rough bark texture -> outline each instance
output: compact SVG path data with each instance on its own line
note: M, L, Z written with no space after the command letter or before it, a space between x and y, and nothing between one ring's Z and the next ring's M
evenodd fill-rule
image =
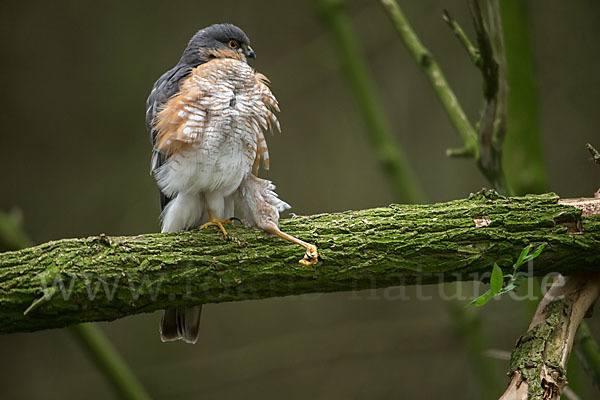
M510 366L511 381L501 400L555 400L559 399L567 383L566 369L576 332L582 320L594 305L600 293L600 273L592 273L558 278L539 304L528 330L518 341L511 357Z
M230 228L234 241L226 242L216 229L172 234L151 234L132 237L108 237L104 235L82 239L65 239L18 251L0 253L0 332L31 331L89 321L113 320L125 316L180 305L254 299L319 292L344 291L400 285L436 283L444 281L481 279L481 274L489 272L494 261L508 270L523 248L530 243L547 245L535 262L533 274L538 276L553 272L568 274L576 272L597 271L600 264L600 216L584 216L576 207L558 203L558 197L552 194L514 198L499 197L494 191L482 191L463 200L431 205L393 205L383 208L299 217L281 221L281 229L317 245L323 259L311 268L297 264L303 249L276 238L240 227Z

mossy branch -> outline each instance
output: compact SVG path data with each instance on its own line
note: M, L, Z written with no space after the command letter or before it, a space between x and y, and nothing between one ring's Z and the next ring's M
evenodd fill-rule
M103 373L107 380L113 387L116 393L120 398L130 400L145 400L150 399L144 388L107 338L98 327L93 324L74 324L69 327L70 332L75 336L82 348L88 355L99 371ZM7 249L17 250L32 246L31 241L22 227L22 218L20 212L14 210L8 214L0 212L0 251ZM36 300L24 311L24 315L52 297L59 287L51 287L44 291L44 295Z
M239 226L230 230L235 241L224 241L219 232L208 231L116 237L101 236L82 239L65 239L18 251L0 253L0 332L32 331L91 321L113 320L129 315L177 306L263 298L321 292L346 291L402 285L436 283L448 281L481 279L495 261L508 269L527 243L546 244L546 249L536 261L533 274L538 276L553 272L567 274L597 269L600 264L600 217L583 213L573 206L559 203L557 196L552 194L514 198L501 197L492 191L483 191L463 200L431 205L399 205L367 210L299 217L280 221L283 230L317 244L324 259L313 267L304 267L297 262L301 252L297 246ZM593 203L600 207L600 199L589 199Z

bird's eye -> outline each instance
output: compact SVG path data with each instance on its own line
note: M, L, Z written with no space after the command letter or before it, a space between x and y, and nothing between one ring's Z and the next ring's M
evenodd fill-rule
M239 43L235 40L230 40L228 43L228 45L230 48L237 49L239 47Z

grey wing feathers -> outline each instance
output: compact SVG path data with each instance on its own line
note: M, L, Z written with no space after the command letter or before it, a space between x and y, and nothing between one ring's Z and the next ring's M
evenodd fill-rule
M160 106L167 102L168 99L180 91L179 85L182 79L186 77L190 74L192 67L178 64L178 65L166 72L156 81L148 98L146 104L146 126L150 133L150 139L152 144L154 145L155 135L154 128L154 121L158 113Z
M157 132L154 126L161 106L167 102L169 98L178 93L180 89L179 85L182 80L190 74L192 67L187 65L179 64L165 73L156 81L146 103L146 126L149 132L150 137L150 141L153 147L153 152L151 160L151 166L150 170L151 174L164 163L165 157L158 149L154 148ZM161 192L159 192L161 212L170 200L170 199Z
M184 64L179 64L162 75L155 83L146 103L146 126L150 135L150 141L153 147L153 152L151 160L151 174L165 162L165 156L155 146L157 132L155 128L156 119L161 107L174 95L180 91L180 82L191 73L192 67ZM192 307L179 307L172 309L164 310L160 325L161 340L166 341L181 339L189 343L195 343L198 339L202 305ZM159 190L161 212L171 199Z

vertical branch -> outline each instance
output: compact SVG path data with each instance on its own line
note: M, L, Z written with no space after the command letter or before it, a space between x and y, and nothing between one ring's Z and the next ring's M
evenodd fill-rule
M444 19L449 25L477 67L481 70L483 77L484 108L481 119L477 125L477 133L467 118L437 63L427 49L423 46L395 0L380 0L401 39L430 82L464 144L464 150L450 150L447 154L455 156L473 156L481 172L498 192L506 193L501 165L502 143L506 129L506 97L507 91L505 77L495 56L495 51L503 52L502 30L499 15L495 15L493 5L489 13L495 20L486 24L478 0L469 1L477 38L478 49L474 48L456 21L452 20L448 12L444 12ZM503 54L500 58L504 60Z
M317 0L317 6L323 18L333 35L344 72L353 91L356 102L367 126L370 141L380 162L393 181L398 197L412 203L422 203L425 197L404 152L395 139L376 96L373 82L358 48L356 38L349 20L342 10L342 2L337 0Z
M507 135L504 142L503 164L508 186L512 188L513 193L520 195L528 193L542 193L547 191L549 186L547 173L543 158L540 140L540 129L537 92L535 85L535 66L530 31L530 20L528 10L529 4L521 0L501 0L500 5L501 18L504 22L503 31L506 59L506 71L508 86Z
M502 143L506 126L506 84L503 80L505 74L496 58L504 60L504 54L498 56L497 51L504 51L503 45L500 18L499 14L496 16L492 4L489 9L490 20L486 23L478 0L469 0L470 9L476 34L479 51L481 58L481 70L483 77L484 108L478 126L480 157L478 161L479 168L495 189L501 193L506 193L501 164L502 152Z
M600 350L598 344L592 335L590 330L587 324L582 323L579 328L576 338L576 352L579 358L583 363L586 369L592 377L596 387L600 388Z
M497 102L492 141L492 145L498 155L501 170L502 167L501 160L504 140L506 135L507 125L507 98L508 90L507 73L506 68L507 68L503 30L499 5L499 0L491 0L488 10L489 11L490 31L495 56L496 55L498 66L498 81Z
M490 100L495 98L498 90L498 82L499 66L495 59L491 40L484 20L482 11L478 0L469 0L470 11L476 35L479 52L482 60L481 69L483 76L483 90L484 98Z
M529 29L530 25L528 9L528 4L519 0L503 0L498 10L498 3L494 1L495 13L501 16L503 21L507 21L503 34L505 44L507 84L510 89L507 94L508 104L507 117L508 133L504 142L504 148L503 157L506 174L507 184L512 190L512 194L522 195L528 193L544 193L548 187L548 179L540 144L537 94L535 86L535 71L534 58ZM574 359L569 364L568 369L569 385L574 388L572 376L576 375L581 365ZM578 354L585 364L588 357L594 358L593 352L582 351L579 341L576 345ZM587 348L597 347L597 343L590 335L585 343L594 343ZM580 331L589 331L586 322L581 322ZM600 366L598 370L596 377L600 376ZM586 363L594 365L592 361Z
M477 125L478 133L478 154L475 158L480 170L491 184L500 192L505 192L506 183L502 167L502 157L503 143L507 132L508 98L507 64L499 0L488 0L488 21L484 19L479 0L469 0L470 9L477 38L478 49L474 47L456 21L452 20L448 12L444 12L444 19L449 25L454 33L469 55L474 64L481 70L483 78L484 107L481 119ZM398 33L412 55L432 82L432 75L430 67L432 58L420 42L405 18L400 8L394 0L380 0L394 24ZM469 155L468 151L453 152L449 154ZM444 105L443 97L439 93L440 85L434 87ZM538 169L543 171L543 167L539 161ZM544 179L546 174L542 172L539 176ZM438 64L433 63L435 69L439 69ZM537 133L531 133L535 139ZM558 391L562 391L561 385Z
M592 335L588 325L584 322L582 322L579 328L576 340L576 350L578 357L581 361L586 371L591 377L595 385L600 389L600 348L596 340ZM592 156L593 161L600 166L600 153L590 144L586 142L586 147ZM600 190L595 193L597 198Z

